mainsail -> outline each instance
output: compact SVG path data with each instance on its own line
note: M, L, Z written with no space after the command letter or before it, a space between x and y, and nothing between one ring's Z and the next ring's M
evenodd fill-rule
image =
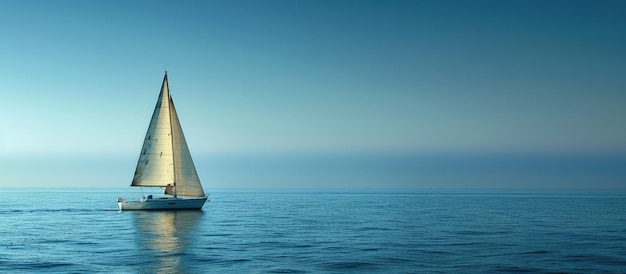
M131 186L165 187L165 194L180 196L201 197L205 196L194 165L172 100L169 92L168 81L166 72L154 112L146 134Z
M188 147L180 123L172 98L170 97L170 104L172 128L173 151L174 167L175 167L174 180L176 182L175 193L181 196L191 196L200 197L205 196ZM168 191L169 188L166 188L166 194L173 194Z

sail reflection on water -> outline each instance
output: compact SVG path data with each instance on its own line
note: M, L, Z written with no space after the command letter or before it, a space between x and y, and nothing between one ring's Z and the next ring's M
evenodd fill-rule
M184 272L187 267L181 261L190 248L193 243L193 233L202 217L203 211L174 211L152 212L139 212L133 212L137 230L137 243L140 254L146 261L144 271L160 273L177 273Z

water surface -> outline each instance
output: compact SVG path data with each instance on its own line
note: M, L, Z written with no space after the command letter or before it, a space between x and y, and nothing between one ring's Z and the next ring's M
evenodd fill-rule
M626 271L626 193L581 192L446 190L334 190L218 191L211 194L212 201L206 204L203 211L149 212L118 212L115 198L124 192L117 189L8 189L0 203L0 271L25 272L42 271L65 272L176 272L187 273L210 272L335 272L390 272L394 273L437 272L622 272Z

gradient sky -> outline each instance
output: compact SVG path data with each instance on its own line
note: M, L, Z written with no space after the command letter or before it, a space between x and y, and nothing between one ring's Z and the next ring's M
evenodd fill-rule
M594 154L626 154L626 134L626 2L620 1L172 1L4 1L0 2L0 78L3 82L0 94L0 159L25 169L53 159L119 159L114 186L128 185L160 86L164 70L168 70L170 86L192 154L197 158L219 155L330 154ZM0 186L19 179L19 169L4 167ZM59 168L50 180L63 181L71 165ZM48 177L42 173L25 185L44 185ZM425 186L407 179L403 187ZM367 186L384 187L390 183L373 183ZM265 183L240 185L263 187ZM82 170L99 170L93 165ZM313 187L313 182L297 185ZM100 181L88 184L110 185ZM357 181L344 186L359 186Z

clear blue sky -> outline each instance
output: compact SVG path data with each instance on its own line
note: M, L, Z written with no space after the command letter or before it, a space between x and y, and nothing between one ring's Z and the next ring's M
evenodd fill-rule
M128 184L158 92L164 69L168 70L170 86L192 154L197 158L239 155L430 154L594 154L626 154L626 21L624 1L182 1L75 1L0 1L0 77L2 81L0 118L0 159L18 167L0 169L1 186L20 179L21 170L49 168L47 159L64 158L69 163L99 159L121 159L101 178L114 178L115 184L97 180L86 184L124 186ZM46 185L46 181L82 181L66 177L73 163L28 179L26 185ZM251 178L239 186L275 186L258 178L256 185ZM205 181L212 179L208 159L205 172L200 164L199 172ZM384 176L369 187L395 186ZM289 179L281 177L278 164L273 178L284 186ZM95 164L84 166L85 176L97 174ZM429 186L407 179L403 187ZM359 186L357 178L341 186ZM315 182L294 185L313 187Z

